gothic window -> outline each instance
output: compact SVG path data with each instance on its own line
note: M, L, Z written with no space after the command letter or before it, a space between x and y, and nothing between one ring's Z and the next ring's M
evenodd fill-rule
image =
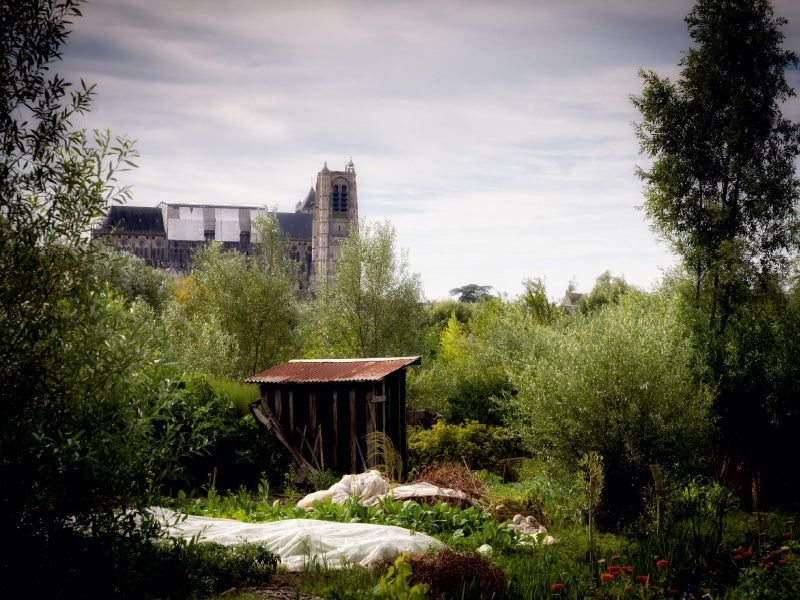
M341 208L341 212L347 212L347 186L342 184L341 189L341 200L340 204Z
M338 185L333 185L333 193L332 197L333 211L339 211L340 199L340 190Z

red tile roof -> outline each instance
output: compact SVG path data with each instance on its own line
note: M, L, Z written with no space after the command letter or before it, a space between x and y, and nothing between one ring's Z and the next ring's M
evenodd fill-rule
M412 357L367 358L359 359L303 359L293 360L266 370L245 380L249 383L315 383L369 381L377 381L406 366L420 364L420 356Z

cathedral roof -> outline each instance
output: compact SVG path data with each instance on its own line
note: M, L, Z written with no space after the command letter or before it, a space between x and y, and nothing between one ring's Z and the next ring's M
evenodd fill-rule
M315 195L315 191L313 187L311 187L307 195L301 203L299 211L304 212L313 210L314 206Z
M165 233L162 211L156 207L128 206L112 206L109 211L103 223L103 228L109 230L118 228L122 230L130 231L140 233Z
M291 238L306 238L310 240L312 236L313 224L313 214L307 213L290 213L278 212L277 216L281 231Z

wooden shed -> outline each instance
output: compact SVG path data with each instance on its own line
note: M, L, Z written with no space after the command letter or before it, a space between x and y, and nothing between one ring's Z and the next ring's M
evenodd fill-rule
M266 370L245 380L260 385L261 399L250 406L254 416L271 430L289 451L303 473L331 469L343 474L357 473L376 465L365 437L376 431L385 433L401 457L403 473L407 471L406 405L406 366L420 364L420 357L393 357L387 358L293 360Z

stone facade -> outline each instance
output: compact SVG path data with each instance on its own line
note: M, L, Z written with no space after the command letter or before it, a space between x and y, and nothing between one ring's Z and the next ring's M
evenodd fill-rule
M155 207L113 206L103 221L95 224L91 232L92 238L105 241L118 249L128 251L141 258L150 266L164 270L174 276L187 276L192 270L191 259L194 249L211 241L221 241L224 249L249 253L253 234L251 223L263 208L228 205L206 205L162 203ZM311 188L304 200L298 203L294 213L277 213L281 231L289 240L292 258L300 263L305 282L312 283L315 275L331 277L340 253L340 244L358 224L358 208L354 166L351 159L343 171L329 171L326 163L318 174L316 188Z

